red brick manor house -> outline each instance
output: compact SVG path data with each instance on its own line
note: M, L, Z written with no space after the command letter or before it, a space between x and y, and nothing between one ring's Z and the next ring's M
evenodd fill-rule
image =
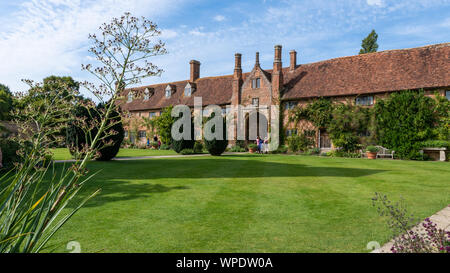
M125 90L126 102L122 104L122 109L129 112L129 117L136 118L158 116L165 106L182 104L194 107L194 97L202 97L203 106L214 104L221 106L225 114L227 106L240 105L255 107L277 105L281 106L284 118L282 130L288 135L297 129L287 121L287 111L299 104L306 104L319 97L327 97L337 101L351 101L356 104L371 106L379 98L395 91L424 89L430 95L437 91L450 98L450 42L416 48L384 51L367 54L337 58L308 64L297 64L297 51L290 51L290 65L283 68L282 55L282 46L276 45L274 49L274 60L272 69L262 69L259 63L259 56L257 52L254 68L249 72L243 73L241 66L241 54L236 53L234 73L230 75L211 77L200 77L200 62L194 60L190 61L190 78L186 80L152 85ZM327 149L332 147L325 128L316 128L318 148ZM144 141L153 136L146 136L145 128L141 128L137 136L139 141ZM137 98L136 93L144 94Z

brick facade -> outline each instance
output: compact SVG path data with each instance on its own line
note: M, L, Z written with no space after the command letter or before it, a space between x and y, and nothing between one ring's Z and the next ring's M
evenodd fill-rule
M338 58L309 64L297 64L297 52L293 50L289 52L290 60L289 66L283 68L282 57L282 46L277 44L274 48L274 60L272 69L262 69L259 62L259 52L255 57L255 64L251 72L243 73L241 66L242 54L235 53L235 66L233 75L200 78L200 62L194 60L190 61L190 80L139 87L125 90L125 98L129 93L136 94L145 92L150 93L150 97L146 100L136 96L132 101L122 103L120 108L132 114L132 118L148 116L150 112L155 112L157 116L163 108L172 105L182 104L193 107L194 97L202 97L203 106L214 104L223 107L240 105L249 106L256 103L261 106L279 105L282 110L283 126L280 130L296 129L300 130L316 130L311 123L304 121L295 126L288 122L288 110L283 106L288 102L304 105L319 97L330 97L333 101L354 102L357 97L366 96L372 96L374 102L390 93L407 89L415 90L422 89L426 90L426 94L431 96L437 91L444 95L446 91L450 89L450 43L446 43L417 48L385 51L374 53ZM186 95L185 89L188 85L193 88L190 96ZM166 86L171 86L172 93L166 98ZM319 130L315 139L319 139ZM270 121L270 113L266 118ZM146 130L143 126L139 130Z

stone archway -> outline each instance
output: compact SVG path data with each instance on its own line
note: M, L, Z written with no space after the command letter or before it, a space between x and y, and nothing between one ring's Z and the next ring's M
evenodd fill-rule
M245 114L245 140L248 142L252 142L256 140L257 136L258 136L262 139L268 138L269 134L269 122L265 114L264 114L259 111L255 110Z

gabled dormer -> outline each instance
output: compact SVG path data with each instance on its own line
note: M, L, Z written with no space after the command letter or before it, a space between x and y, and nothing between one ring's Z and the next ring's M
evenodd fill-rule
M195 92L196 88L196 84L194 83L188 82L185 87L184 91L184 95L185 97L189 97Z
M131 90L128 92L127 99L127 103L131 103L133 100L133 94Z
M148 88L147 87L144 91L144 95L143 100L145 101L149 100L150 96L150 92Z
M175 91L175 86L170 84L168 85L167 86L165 90L165 96L166 98L170 98Z

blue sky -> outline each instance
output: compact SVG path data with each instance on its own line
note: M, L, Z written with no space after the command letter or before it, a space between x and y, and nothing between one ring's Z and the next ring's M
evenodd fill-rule
M90 76L81 70L81 65L92 61L87 52L87 35L94 32L101 23L110 21L113 16L119 16L125 11L144 16L158 23L163 32L162 38L166 43L169 54L158 58L153 61L165 70L163 76L146 80L142 84L147 84L187 79L189 74L189 60L194 59L201 61L201 76L232 74L234 65L234 53L239 52L243 54L243 70L248 71L253 67L255 51L260 51L262 68L271 68L273 60L273 45L282 44L284 66L289 64L288 52L292 49L298 50L298 63L308 63L332 58L357 54L362 40L374 28L379 35L379 50L406 48L446 42L450 42L450 0L381 0L301 1L285 0L281 1L261 0L244 1L178 0L24 0L17 1L0 0L0 82L9 85L13 91L22 91L25 87L19 79L26 78L38 81L49 75L69 75L78 80L93 80Z

